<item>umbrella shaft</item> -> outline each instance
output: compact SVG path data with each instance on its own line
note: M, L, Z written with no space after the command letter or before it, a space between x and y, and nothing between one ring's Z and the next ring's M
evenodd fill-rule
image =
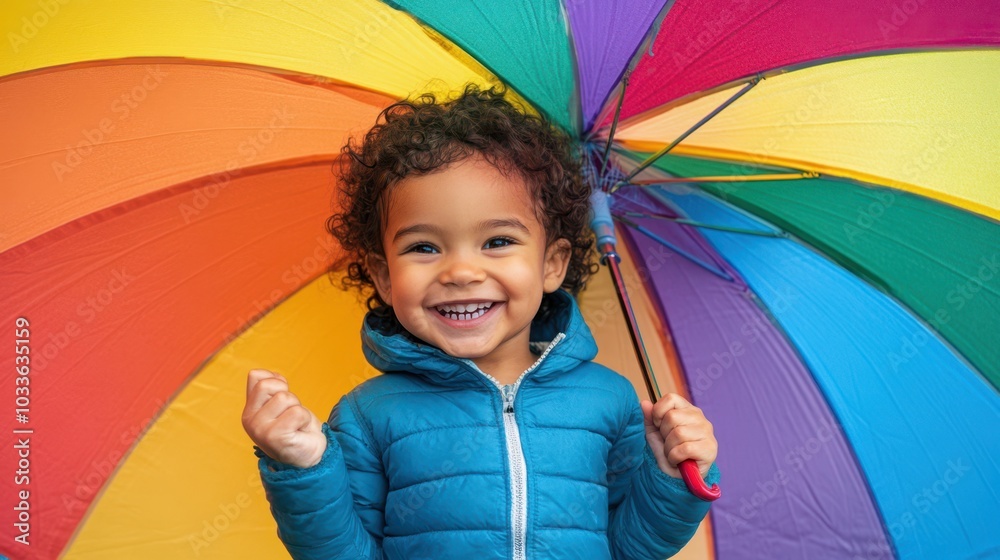
M601 247L603 259L610 270L618 299L621 306L625 313L629 329L630 338L634 348L651 402L656 403L658 398L657 392L653 389L652 378L652 370L648 356L643 345L633 310L623 283L623 280L619 266L619 256L615 253L613 245L606 244Z
M629 328L630 337L640 364L645 384L652 403L657 403L657 394L653 387L651 374L652 370L648 356L642 343L635 317L625 289L619 266L619 258L612 243L601 243L600 250L603 256L602 260L608 267L611 272L613 281L620 305L624 309ZM721 490L716 483L710 489L701 476L696 461L687 458L678 465L685 483L690 492L699 498L706 501L713 501L721 497Z

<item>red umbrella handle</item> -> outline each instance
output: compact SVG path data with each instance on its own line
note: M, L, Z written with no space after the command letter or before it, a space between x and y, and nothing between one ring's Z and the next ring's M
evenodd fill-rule
M713 501L718 499L721 495L721 490L716 483L710 489L702 478L696 462L693 460L689 459L682 461L679 465L679 469L689 491L694 495L704 501Z

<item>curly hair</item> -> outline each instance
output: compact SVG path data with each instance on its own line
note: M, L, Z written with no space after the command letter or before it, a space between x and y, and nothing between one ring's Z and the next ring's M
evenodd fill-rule
M357 288L362 294L370 292L366 307L396 324L394 313L379 295L365 265L370 255L384 256L381 233L386 222L384 194L406 176L429 174L437 169L478 154L504 174L517 174L523 179L536 203L537 216L546 233L546 245L562 237L571 243L571 258L562 288L576 296L598 267L594 260L594 239L588 224L590 186L584 183L574 144L569 137L544 118L521 111L504 98L505 90L499 86L483 90L470 83L457 97L440 101L431 93L395 103L383 110L360 144L352 137L341 150L340 169L339 210L327 219L326 228L339 242L343 251L328 269L332 281L340 275L343 289ZM545 294L537 317L547 315L552 302Z

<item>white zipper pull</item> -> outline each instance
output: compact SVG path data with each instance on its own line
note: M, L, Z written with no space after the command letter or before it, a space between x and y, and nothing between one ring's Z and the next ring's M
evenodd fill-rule
M504 398L504 413L514 413L513 406L514 396L513 385L507 385L503 386L502 390Z

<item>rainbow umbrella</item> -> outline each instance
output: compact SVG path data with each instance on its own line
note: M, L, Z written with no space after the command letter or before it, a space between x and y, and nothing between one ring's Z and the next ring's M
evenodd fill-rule
M246 372L258 366L284 372L307 406L322 416L342 393L376 373L364 363L357 339L363 308L354 295L337 290L322 272L338 250L325 233L340 146L394 100L427 90L447 93L469 82L507 85L513 97L578 137L590 181L610 194L622 271L658 392L680 391L705 410L717 429L724 494L680 558L983 558L1000 556L1000 289L1000 193L997 168L1000 121L1000 7L989 0L746 1L582 0L513 2L178 0L159 2L12 0L0 7L5 43L0 61L0 201L0 265L4 423L0 554L19 559L284 558L240 422ZM612 282L602 272L580 297L582 309L599 339L599 360L632 378L641 396L646 392Z

